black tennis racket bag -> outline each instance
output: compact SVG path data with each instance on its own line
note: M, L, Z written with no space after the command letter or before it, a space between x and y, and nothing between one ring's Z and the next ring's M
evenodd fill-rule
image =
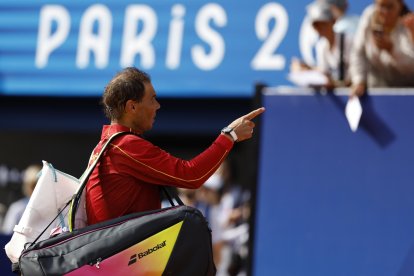
M20 256L18 266L14 265L14 271L19 272L24 276L51 275L63 275L80 276L97 275L101 276L128 275L215 275L216 269L213 261L211 231L206 220L199 210L184 205L176 193L167 187L160 188L172 206L167 208L133 214L77 229L77 211L84 197L83 192L87 180L100 157L111 140L117 136L128 133L122 132L113 135L104 146L93 164L88 168L83 177L79 189L72 199L69 214L69 227L72 232L66 232L45 240L37 241L43 233L23 250Z
M110 276L119 275L215 275L215 268L213 260L211 244L211 233L203 216L197 209L182 205L153 211L133 214L66 233L34 244L22 252L19 262L21 274L30 276L43 275L77 275L81 276L90 275Z

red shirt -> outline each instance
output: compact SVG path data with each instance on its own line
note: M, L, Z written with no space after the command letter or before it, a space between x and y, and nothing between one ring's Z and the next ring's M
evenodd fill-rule
M127 134L114 139L108 147L89 178L86 187L86 208L89 225L128 214L138 212L157 209L161 207L159 191L159 185L168 185L177 187L194 189L200 187L214 172L225 159L234 144L229 139L221 135L203 152L189 161L176 158L163 150L137 135ZM94 160L104 144L112 134L122 131L131 131L126 126L116 125L105 125L102 131L101 140L94 150L90 163Z

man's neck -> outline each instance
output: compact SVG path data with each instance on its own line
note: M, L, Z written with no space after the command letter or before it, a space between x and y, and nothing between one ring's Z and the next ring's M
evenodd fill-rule
M133 124L128 124L128 123L121 120L112 120L111 123L111 125L119 125L123 126L130 129L128 130L131 132L132 132L137 135L142 136L143 133L140 131L136 129L131 125Z

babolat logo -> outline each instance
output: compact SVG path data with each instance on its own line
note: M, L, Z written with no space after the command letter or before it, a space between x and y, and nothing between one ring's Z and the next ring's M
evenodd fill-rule
M128 266L133 264L136 263L137 260L149 255L150 254L166 246L166 241L165 239L162 243L158 244L152 248L150 248L145 251L135 254L131 256L129 261Z

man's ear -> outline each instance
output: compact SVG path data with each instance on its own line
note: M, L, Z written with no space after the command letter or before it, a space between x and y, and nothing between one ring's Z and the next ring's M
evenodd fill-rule
M132 100L128 100L125 105L125 112L129 113L131 112L135 112L137 107L136 106L136 102Z

